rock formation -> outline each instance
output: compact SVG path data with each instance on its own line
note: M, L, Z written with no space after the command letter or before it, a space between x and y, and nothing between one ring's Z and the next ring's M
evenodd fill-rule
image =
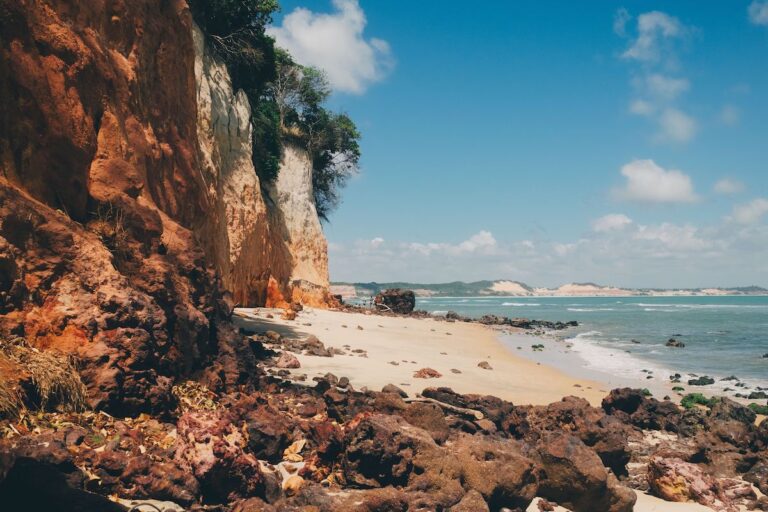
M290 279L293 300L312 305L326 302L329 288L327 245L315 206L312 188L312 163L306 150L289 141L285 146L278 176L270 192L278 207L276 211L286 234L286 241L292 264Z
M293 165L301 151L286 150L284 183L276 183L280 199L269 198L251 162L250 106L242 92L233 92L226 68L209 52L184 0L80 3L63 0L0 0L0 325L0 336L22 336L33 346L74 355L80 361L91 405L129 412L165 409L173 382L179 377L203 373L214 388L240 383L251 375L253 356L226 321L234 304L284 306L299 298L320 306L327 297L327 266L325 242L311 199L311 164Z

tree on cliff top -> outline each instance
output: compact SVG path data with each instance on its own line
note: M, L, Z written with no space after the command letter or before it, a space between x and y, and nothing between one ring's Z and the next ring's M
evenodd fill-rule
M317 68L302 66L295 62L288 53L274 47L274 40L265 34L265 30L278 6L277 0L189 0L194 18L219 56L225 61L235 89L243 89L247 94L251 108L251 123L253 128L252 155L255 168L264 184L274 181L278 175L283 139L288 139L306 148L313 164L313 188L317 212L321 219L327 220L329 213L339 205L341 190L350 176L357 171L360 154L359 142L360 134L352 120L346 114L329 112L323 105L331 94L331 89L325 74Z
M265 28L272 20L272 14L279 9L278 0L188 0L194 18L217 52L226 63L235 89L242 88L247 92L254 91L258 94L267 82L275 77L275 55L274 40L265 34Z
M359 142L360 134L351 118L343 113L333 113L323 106L331 93L331 88L325 74L317 68L304 66L295 63L287 52L278 49L276 55L276 77L269 86L266 92L277 105L281 131L284 136L306 148L313 164L313 186L316 209L321 219L328 220L329 213L339 205L340 191L350 176L357 171L360 154Z

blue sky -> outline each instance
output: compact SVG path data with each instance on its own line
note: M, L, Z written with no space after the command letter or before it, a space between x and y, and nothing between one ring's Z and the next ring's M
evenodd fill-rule
M344 191L344 201L327 226L332 280L415 280L424 282L506 278L547 286L570 281L593 281L623 286L711 286L768 284L768 1L585 2L509 1L469 2L447 1L283 0L272 33L300 62L325 68L335 89L331 104L354 118L363 133L361 172Z

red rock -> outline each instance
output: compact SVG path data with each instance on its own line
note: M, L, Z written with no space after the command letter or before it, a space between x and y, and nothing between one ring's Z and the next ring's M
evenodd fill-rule
M264 489L264 479L257 459L251 454L242 450L246 443L239 425L230 423L217 412L186 412L180 417L177 425L178 439L174 458L180 466L187 469L201 484L201 490L206 501L216 503L226 503L241 498L263 495Z
M748 483L740 480L724 478L716 478L703 472L700 467L676 458L651 457L648 467L648 481L652 493L666 500L678 502L693 501L716 510L729 511L737 511L740 500L749 499L754 499L755 495Z
M442 377L441 373L431 368L423 368L413 373L413 378L421 378L425 379L438 378Z

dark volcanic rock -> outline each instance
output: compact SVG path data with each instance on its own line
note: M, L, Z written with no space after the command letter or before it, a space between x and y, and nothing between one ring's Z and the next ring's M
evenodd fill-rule
M364 418L347 434L346 445L342 463L346 479L354 485L361 487L380 487L390 485L406 485L413 467L413 457L421 451L438 449L431 436L425 431L409 424L400 417L375 414Z
M400 314L409 314L414 311L415 303L415 295L413 291L396 288L382 291L374 297L374 303L377 308L384 311L389 311Z
M622 388L612 390L608 396L602 400L602 407L608 414L618 417L624 422L644 429L678 431L678 425L681 415L680 409L673 403L667 400L661 401L645 396L641 389Z
M0 500L4 510L55 510L69 512L96 510L108 512L121 512L128 509L113 502L106 497L84 490L85 476L76 466L71 455L63 443L50 439L44 441L27 439L13 445L7 442L0 444Z

